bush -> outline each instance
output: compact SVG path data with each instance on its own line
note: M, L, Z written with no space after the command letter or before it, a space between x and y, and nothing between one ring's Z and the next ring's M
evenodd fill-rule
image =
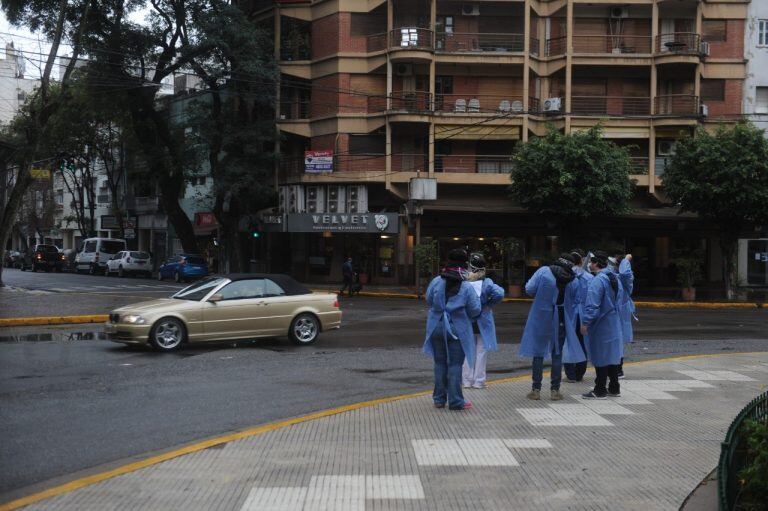
M749 420L744 423L742 433L746 442L747 450L746 457L747 465L740 471L738 475L741 488L737 502L736 508L751 511L764 510L768 497L768 423L755 420Z

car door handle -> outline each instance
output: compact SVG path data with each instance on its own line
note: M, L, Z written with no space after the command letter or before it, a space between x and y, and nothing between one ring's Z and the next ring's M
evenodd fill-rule
M270 304L267 302L263 301L261 302L257 302L257 305L262 306L267 306Z

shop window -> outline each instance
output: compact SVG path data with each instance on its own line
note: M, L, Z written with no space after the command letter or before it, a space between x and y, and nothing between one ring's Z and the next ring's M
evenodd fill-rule
M395 239L387 237L388 238L381 238L379 242L378 255L378 276L385 278L390 278L394 276Z
M702 101L724 101L725 97L725 80L719 79L701 79L701 97Z
M306 191L306 211L309 213L325 213L324 187L320 186L307 186Z
M702 24L702 40L708 42L723 42L727 41L727 25L726 20L704 20Z
M329 213L340 213L345 212L345 186L331 185L328 188L327 211Z

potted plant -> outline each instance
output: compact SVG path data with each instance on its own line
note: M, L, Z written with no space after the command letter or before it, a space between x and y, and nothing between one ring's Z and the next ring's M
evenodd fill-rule
M439 262L438 253L438 247L437 240L432 240L427 242L414 246L414 261L416 276L417 295L421 297L423 293L422 290L422 282L428 282L431 276L436 272L436 268Z
M695 254L688 255L679 257L675 259L675 264L677 272L677 282L682 288L682 299L685 301L695 301L696 297L696 293L695 284L703 279L703 274L701 268L703 258Z

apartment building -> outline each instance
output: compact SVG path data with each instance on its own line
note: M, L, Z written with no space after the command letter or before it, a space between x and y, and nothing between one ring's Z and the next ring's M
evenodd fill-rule
M428 237L440 241L441 252L456 244L484 250L498 263L497 242L506 237L524 237L528 251L523 264L531 270L562 248L546 223L513 204L506 193L515 145L544 134L549 125L569 133L601 124L607 138L630 149L636 186L635 214L623 219L602 219L587 229L634 252L641 288L674 286L671 260L676 249L706 248L712 281L719 278L719 254L706 225L669 207L663 193L664 168L678 138L700 126L733 121L741 117L746 73L744 47L748 0L505 0L490 1L408 0L249 1L252 19L272 31L282 74L278 118L283 158L275 176L282 195L279 215L265 219L265 229L283 232L279 237L286 246L280 269L311 280L339 280L342 258L351 253L368 281L380 283L413 283L412 247ZM422 178L430 179L437 193L413 202L412 188L422 189Z

